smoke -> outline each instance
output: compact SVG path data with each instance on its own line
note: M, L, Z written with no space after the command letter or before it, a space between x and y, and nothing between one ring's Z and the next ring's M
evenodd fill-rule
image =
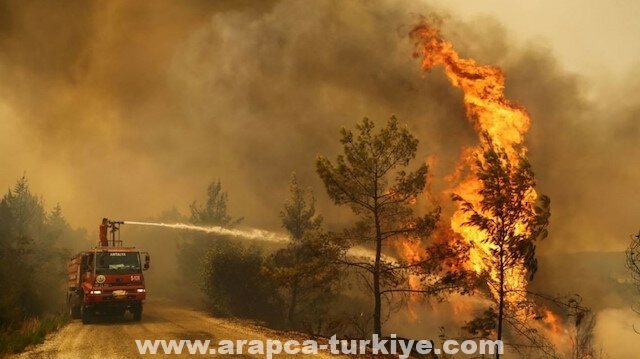
M474 57L479 63L500 65L506 72L506 96L523 104L531 114L532 126L527 138L539 192L552 197L551 237L540 245L540 253L622 250L638 227L637 216L640 147L635 143L640 134L637 71L620 82L609 80L596 87L587 77L565 71L544 42L516 43L502 25L488 17L466 22L426 4L408 0L338 1L158 1L60 2L0 0L0 134L0 184L9 187L25 170L36 193L44 193L50 205L59 201L71 224L95 228L102 217L143 218L175 205L183 212L193 200L201 198L208 184L218 178L229 195L230 214L243 217L249 226L279 230L278 213L286 194L289 175L295 170L301 183L313 186L327 225L341 229L346 213L328 201L312 165L317 153L332 156L339 152L339 127L349 127L365 116L381 123L394 113L420 138L420 160L435 154L439 159L432 169L435 180L451 172L461 148L477 138L464 115L460 91L450 86L439 69L425 76L411 54L414 48L407 35L419 15L435 11L444 17L443 31L464 57ZM536 281L558 281L558 273L542 274Z
M365 115L382 122L394 113L422 133L424 155L437 152L446 160L448 147L457 150L460 135L472 138L455 100L458 95L440 78L425 82L410 55L412 46L405 35L415 19L410 8L387 2L358 5L323 0L312 4L283 1L266 8L215 9L167 2L151 6L126 2L92 3L68 9L45 5L31 8L19 3L5 3L5 15L13 19L3 33L2 68L8 79L2 86L3 104L11 114L18 137L4 136L5 145L19 156L2 160L7 171L3 182L11 183L24 170L42 192L53 194L52 201L60 201L72 221L87 224L111 212L121 217L144 217L152 209L185 206L197 197L211 180L219 178L230 195L230 208L255 226L278 227L277 211L286 195L287 178L294 169L305 182L322 191L312 167L317 153L337 153L337 137L340 126L350 126ZM41 24L30 21L39 14L48 19ZM327 213L333 207L320 195ZM54 30L60 27L70 30L62 34Z
M129 2L121 1L54 4L4 1L0 31L0 72L5 80L0 86L0 113L3 117L2 149L10 155L0 160L4 170L0 182L8 186L25 170L35 187L53 202L60 202L72 222L87 226L108 212L123 217L143 217L155 210L175 205L183 209L213 180L219 178L230 195L230 208L255 226L278 228L277 210L286 194L286 182L291 170L316 189L320 209L327 213L334 211L313 171L313 161L318 152L329 155L339 152L337 137L340 126L350 126L365 115L381 123L394 113L419 136L422 159L436 153L435 179L449 173L461 147L475 140L472 129L464 117L459 91L450 87L437 70L425 79L411 53L413 47L406 35L420 13L428 13L434 9L413 2L382 0L364 3L328 1L216 2ZM640 130L634 119L640 108L635 98L619 95L638 87L637 82L590 100L585 79L564 71L544 45L515 43L500 24L489 19L467 24L449 16L444 25L447 36L467 55L483 63L499 64L506 69L508 96L524 104L532 115L532 129L528 138L541 192L553 198L552 239L540 248L544 251L593 250L614 246L620 249L636 225L632 207L640 195L630 189L640 176L632 160L639 151L632 141ZM342 215L328 216L337 226ZM607 105L615 97L615 107Z
M637 313L628 308L624 309L618 309L610 308L599 313L598 320L595 330L596 337L599 339L598 349L606 354L611 358L618 358L633 357L637 352L637 346L633 344L638 342L638 333L633 330L638 327Z

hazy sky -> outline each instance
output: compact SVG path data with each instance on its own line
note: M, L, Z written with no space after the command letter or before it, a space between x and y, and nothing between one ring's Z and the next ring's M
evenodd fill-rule
M245 224L279 231L278 212L286 196L289 173L296 171L304 185L312 186L329 225L340 227L340 211L330 203L314 170L314 159L319 153L334 158L339 151L339 130L367 116L381 124L394 113L420 138L419 162L433 155L439 157L432 174L439 180L452 170L461 149L477 139L464 115L460 94L438 71L423 75L407 34L420 15L434 11L444 19L443 30L463 55L503 67L507 76L507 95L526 106L533 119L527 139L540 190L552 197L552 239L541 250L621 250L630 234L637 231L640 176L637 115L640 111L637 55L640 51L638 18L640 3L617 1L435 1L422 3L408 0L318 1L153 1L65 2L0 0L0 188L8 189L25 172L35 193L42 195L48 209L59 202L71 224L94 230L102 217L125 220L142 220L175 206L185 214L192 200L203 200L208 183L219 178L228 192L231 215L245 217Z
M520 41L539 41L547 43L565 67L569 70L578 72L585 75L600 75L610 72L620 75L626 73L634 67L640 65L640 42L636 39L640 31L640 2L628 0L568 0L564 1L542 0L523 1L491 0L470 1L466 0L438 0L437 4L443 7L453 8L457 14L466 19L478 21L480 16L489 16L497 19L507 28L508 32Z

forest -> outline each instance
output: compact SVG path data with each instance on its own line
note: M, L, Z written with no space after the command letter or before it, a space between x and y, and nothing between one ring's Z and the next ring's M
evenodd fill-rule
M314 166L335 206L349 207L352 224L341 229L328 229L316 209L316 192L300 183L294 172L290 176L288 197L283 199L279 215L289 243L241 239L234 236L159 228L127 228L126 239L153 251L155 268L148 280L152 293L181 304L205 309L215 317L248 319L273 328L298 331L313 336L339 335L353 339L389 333L383 327L394 316L406 317L407 311L426 310L425 301L458 301L462 297L479 297L481 305L474 310L475 316L456 329L447 323L448 333L439 333L440 339L496 338L504 341L511 350L525 356L557 358L603 358L604 352L595 345L593 332L597 318L578 293L545 292L545 287L529 286L539 266L534 243L545 238L550 215L550 199L542 196L533 203L527 195L535 183L533 171L523 156L513 163L504 151L487 138L475 159L482 200L477 204L457 193L450 197L469 218L461 225L482 230L482 243L492 244L485 251L455 235L442 221L442 208L424 202L429 167L423 164L412 167L419 142L399 120L392 116L380 130L369 118L357 123L354 129L342 128L340 140L344 151L333 160L319 154ZM86 229L73 229L64 218L60 203L47 212L44 199L32 193L24 174L0 201L2 238L0 293L3 352L19 351L29 344L41 342L47 332L54 331L69 320L64 298L66 260L74 252L93 242ZM193 200L188 216L173 208L146 220L166 223L188 223L198 227L242 228L243 218L228 213L228 195L219 179L209 184L203 200ZM630 293L633 284L640 286L639 236L634 236L626 255L631 282L617 290ZM484 266L478 269L472 257L480 255Z

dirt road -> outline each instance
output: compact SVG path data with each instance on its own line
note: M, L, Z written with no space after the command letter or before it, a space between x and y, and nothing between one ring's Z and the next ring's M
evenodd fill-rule
M78 358L95 359L147 357L162 358L184 357L197 358L203 357L210 358L228 358L232 356L219 354L207 355L189 355L186 346L181 355L163 355L161 348L156 355L140 355L135 340L155 339L178 340L211 340L211 348L215 348L220 340L257 340L278 339L283 342L292 339L302 342L305 338L299 335L291 335L254 326L210 317L205 313L177 307L169 302L148 300L145 305L142 322L134 322L129 313L124 319L118 318L105 319L89 325L84 325L78 320L73 321L51 336L42 344L11 358L57 358L61 359ZM264 358L264 355L248 355L245 348L242 355L233 355L233 357L250 358ZM319 352L314 358L337 358L326 353ZM281 354L273 357L280 358L294 357L294 355Z

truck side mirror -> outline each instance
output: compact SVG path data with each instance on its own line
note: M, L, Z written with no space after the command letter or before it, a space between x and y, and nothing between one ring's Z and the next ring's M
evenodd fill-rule
M89 271L89 256L87 255L83 255L81 258L81 263L80 268L82 273Z
M145 257L144 266L143 265L144 270L148 270L150 266L150 257L149 253L145 253Z

